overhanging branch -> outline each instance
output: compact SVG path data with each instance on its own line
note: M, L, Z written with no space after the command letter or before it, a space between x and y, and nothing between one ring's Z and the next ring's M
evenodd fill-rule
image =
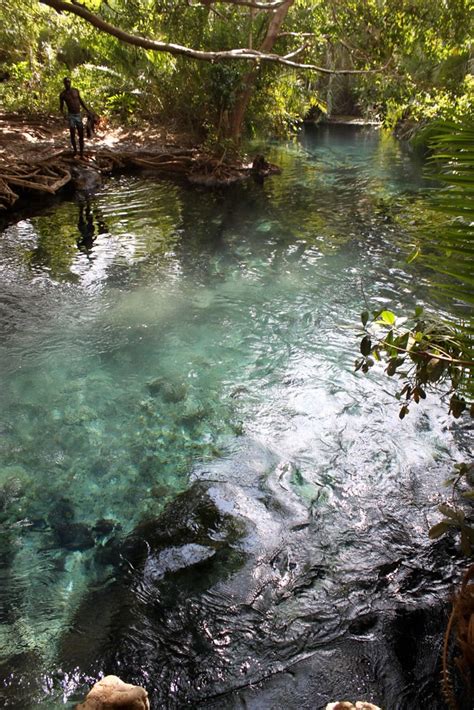
M255 1L251 0L197 0L195 4L190 2L190 5L210 5L219 2L247 7L254 9L265 10L273 10L278 8L283 5L286 0L276 0L273 2L267 2L269 3Z
M166 53L176 56L182 56L201 61L246 60L258 63L267 62L279 64L301 70L308 70L326 74L359 74L376 73L385 69L388 64L381 68L368 70L346 69L332 70L312 64L299 63L290 60L291 54L286 57L277 54L261 52L252 49L244 48L221 51L203 51L172 43L163 42L129 33L97 16L84 6L75 2L67 2L63 0L39 0L39 2L54 9L58 12L68 12L80 17L98 29L111 35L123 42L148 50ZM273 4L273 9L284 3L278 3Z
M308 48L308 43L304 43L303 45L289 53L285 55L284 55L283 59L287 60L291 59L299 54L300 54Z

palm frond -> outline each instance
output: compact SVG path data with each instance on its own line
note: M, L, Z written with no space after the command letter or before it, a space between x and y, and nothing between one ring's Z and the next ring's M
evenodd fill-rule
M436 290L444 295L444 300L448 300L452 309L457 315L454 323L460 339L464 342L467 351L474 352L474 257L474 120L468 120L461 125L451 121L439 123L431 145L433 152L429 162L435 166L435 177L443 186L433 197L434 206L437 212L446 217L447 221L443 227L434 229L425 240L422 259L425 265L442 279L434 279ZM467 368L465 392L474 392L474 368Z

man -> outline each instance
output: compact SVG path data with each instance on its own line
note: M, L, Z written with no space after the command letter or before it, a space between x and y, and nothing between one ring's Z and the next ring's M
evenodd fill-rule
M79 151L81 160L84 156L84 130L81 113L81 105L89 116L91 112L83 101L78 90L71 87L71 82L69 78L64 78L64 82L65 90L60 93L60 111L63 112L65 103L68 110L68 118L70 133L70 138L74 156L77 156L76 131L79 137Z

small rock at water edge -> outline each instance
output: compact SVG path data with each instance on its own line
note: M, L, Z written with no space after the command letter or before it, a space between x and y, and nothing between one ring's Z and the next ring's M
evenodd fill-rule
M76 706L76 710L111 710L114 708L120 708L123 710L150 710L150 706L146 689L126 683L116 676L111 675L105 677L100 681L96 683L86 697L84 702Z

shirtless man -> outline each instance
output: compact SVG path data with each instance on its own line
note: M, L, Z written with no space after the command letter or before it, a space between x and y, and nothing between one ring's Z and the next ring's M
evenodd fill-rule
M89 115L91 112L83 101L78 90L71 87L71 80L68 78L64 78L64 82L65 90L60 93L60 111L64 112L64 104L66 104L68 111L68 118L70 133L70 138L74 156L77 155L77 148L75 134L77 129L79 140L79 147L80 157L84 158L84 130L81 113L81 105Z

